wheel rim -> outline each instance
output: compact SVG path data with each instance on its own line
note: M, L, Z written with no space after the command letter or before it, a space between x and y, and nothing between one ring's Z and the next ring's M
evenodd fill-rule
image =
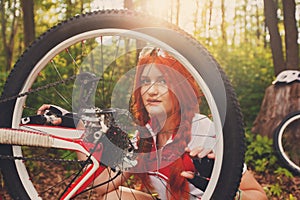
M58 45L46 54L34 68L33 72L28 77L27 81L20 93L28 91L32 86L34 81L38 76L43 67L49 63L50 63L54 55L58 54L58 52L62 52L67 47L74 43L81 43L83 39L87 40L87 38L93 38L100 35L115 35L121 32L123 37L125 34L126 36L130 35L134 38L142 39L174 53L174 54L178 60L187 67L190 72L195 74L196 72L188 61L182 56L177 52L166 44L159 41L155 39L137 32L125 30L113 29L103 29L84 33L73 37L66 41ZM222 164L223 150L223 146L222 121L219 116L220 115L217 107L215 103L214 99L205 83L199 74L195 78L200 85L208 102L213 118L218 135L217 136L217 141L215 145L216 160L213 171L212 178L213 181L210 182L206 191L203 197L204 199L208 199L211 197L218 180ZM34 191L28 176L27 170L24 164L20 161L16 161L16 165L18 169L22 181L26 187L27 192L35 198L39 195ZM23 112L23 105L25 104L26 98L18 98L14 110L12 128L19 128L19 122ZM22 152L20 147L14 146L13 148L14 156L22 156Z
M299 161L299 155L298 153L300 152L299 145L297 145L297 144L299 140L299 129L297 129L297 124L299 128L300 120L300 115L295 115L287 120L283 125L280 130L278 136L278 143L279 151L283 159L291 169L295 169L299 173L300 172Z

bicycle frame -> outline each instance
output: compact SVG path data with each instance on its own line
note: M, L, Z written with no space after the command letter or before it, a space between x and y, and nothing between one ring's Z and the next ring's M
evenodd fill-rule
M95 177L96 177L104 171L105 166L100 166L101 154L103 147L100 143L99 147L100 153L97 152L96 157L88 151L87 144L83 140L81 136L84 134L84 130L80 130L68 128L35 125L27 126L21 126L21 129L0 128L0 144L4 144L17 145L39 147L51 148L55 148L75 151L84 154L91 162L81 176L73 183L70 186L64 193L61 198L62 200L71 198L80 193L92 183ZM36 131L29 131L34 130Z
M1 106L0 125L9 129L0 129L0 143L10 145L1 145L0 153L2 174L9 194L17 199L42 199L73 198L86 191L82 188L92 189L95 187L89 181L102 171L102 164L113 169L117 166L118 172L127 171L126 167L130 169L137 164L140 150L130 152L130 141L139 125L134 123L136 119L127 121L128 117L134 117L129 111L137 57L141 47L148 45L158 47L168 52L185 67L201 90L205 109L201 110L201 114L210 115L215 129L216 139L213 147L216 157L211 178L202 199L233 199L241 178L245 149L242 117L235 93L220 65L200 42L178 27L159 19L140 13L128 10L102 10L77 16L61 23L47 31L32 44L17 61L4 87L0 102ZM20 126L20 119L29 115L36 115L39 105L46 103L54 104L81 115L81 108L99 106L103 109L111 108L125 110L125 116L121 113L119 129L124 127L124 134L128 134L128 149L122 139L116 138L117 147L123 146L112 150L114 144L106 143L110 138L105 138L99 148L103 152L101 157L89 151L84 141L91 139L91 145L97 139L93 133L88 130L81 130L42 126ZM24 145L50 147L75 151L81 155L92 158L85 165L84 171L78 171L78 164L83 162L75 160L76 166L67 165L59 165L54 161L58 160L49 158L48 151L36 152L34 148L20 147ZM30 156L34 162L47 161L52 163L36 163L37 167L30 170ZM205 132L195 133L196 139L204 138ZM75 170L79 175L72 180L73 184L66 185L74 175ZM58 156L73 156L66 152L58 152ZM58 196L61 192L61 184L67 189L62 196ZM112 181L112 177L103 177L103 184L108 183L104 180ZM83 195L91 197L98 196L91 193ZM138 167L131 169L146 172ZM118 189L118 184L108 189ZM89 76L85 72L92 73L97 76ZM59 170L59 174L54 171L54 167ZM91 98L86 99L89 93ZM62 162L69 161L63 158Z

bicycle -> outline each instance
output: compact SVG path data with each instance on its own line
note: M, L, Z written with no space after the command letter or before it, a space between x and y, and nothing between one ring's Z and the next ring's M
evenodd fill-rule
M280 161L289 169L296 174L300 174L300 162L299 158L300 152L298 143L300 135L300 111L294 111L284 116L282 120L279 124L274 131L273 136L273 145L276 153ZM300 70L285 70L280 73L272 83L273 84L283 85L293 83L299 83L300 79Z
M0 116L0 158L2 172L9 192L14 199L55 199L92 198L93 180L104 170L114 170L118 175L134 166L136 161L130 145L133 130L138 125L134 125L127 108L130 97L132 81L138 53L145 45L152 45L168 51L175 58L180 61L193 76L204 94L200 110L205 114L211 117L216 131L214 148L215 159L210 180L202 197L204 199L233 199L237 190L241 177L244 160L245 145L242 115L234 92L228 80L218 63L198 41L177 27L171 24L144 14L126 10L104 10L77 16L66 21L50 29L36 40L24 53L17 62L7 80L1 97L0 104L1 111ZM86 129L67 128L61 127L19 123L29 116L34 116L39 106L46 101L51 102L79 113L80 118L85 124ZM104 144L102 136L110 133L117 133L114 142L114 149ZM44 183L42 178L47 175L52 177L51 185ZM76 152L83 154L88 158L84 160L78 160ZM109 177L108 180L97 185L112 183L115 177ZM127 188L133 187L131 181L124 183ZM57 176L53 169L59 172ZM102 160L102 153L106 159Z
M286 115L277 127L274 132L273 138L274 142L274 147L278 157L283 164L294 173L299 176L300 172L300 158L299 160L300 152L299 146L300 130L300 111L290 112L287 116Z

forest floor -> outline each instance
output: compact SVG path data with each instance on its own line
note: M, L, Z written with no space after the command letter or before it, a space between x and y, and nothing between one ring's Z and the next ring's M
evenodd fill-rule
M267 192L269 198L267 199L274 200L300 200L300 177L296 176L292 178L280 177L270 174L265 174L261 175L254 173L255 176L258 181L264 188ZM5 187L3 180L1 180L0 191L0 200L11 200L11 199L6 190ZM43 181L46 185L47 182L51 183L53 178L53 174L48 174L48 178L46 174ZM269 195L272 191L273 196ZM276 194L278 195L273 195Z
M265 174L258 175L260 174L254 174L257 180L262 186L265 190L268 196L268 199L273 200L300 200L300 178L299 176L295 176L291 178L283 177L285 176L278 177L278 175L271 174L265 173ZM272 195L270 194L272 191Z

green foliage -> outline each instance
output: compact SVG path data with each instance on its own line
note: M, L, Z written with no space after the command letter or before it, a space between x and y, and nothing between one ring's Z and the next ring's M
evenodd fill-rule
M237 94L245 120L246 126L250 127L256 116L259 111L266 87L270 85L274 77L273 67L270 49L258 43L237 43L233 45L224 44L220 39L212 40L212 38L198 38L203 44L207 44L208 49L224 69L232 84ZM292 173L279 165L278 161L272 146L272 140L262 136L253 134L247 131L246 136L248 149L246 153L245 160L249 168L260 174L269 173L274 174L279 182L265 187L268 196L281 197L285 188L283 178L293 178ZM59 22L77 14L86 12L90 10L90 4L91 0L80 1L58 0L55 1L45 0L35 1L35 11L36 37ZM112 84L123 84L122 80L117 83L117 81L124 72L120 71L118 66L127 65L129 70L134 64L135 60L134 53L129 58L121 57L112 63L103 63L107 67L103 75L105 81L99 84L105 92L104 96L111 96L111 89L115 86ZM28 96L28 104L38 107L45 102L45 96L47 96L47 103L54 102L68 109L71 109L65 105L62 99L57 98L56 92L49 89L41 92L35 97ZM61 78L66 79L78 72L68 71L73 63L70 56L66 54L61 54L53 59L57 66L60 66L59 73L64 75ZM51 82L58 81L53 65L49 64L48 68L40 74L38 80L32 88L36 88L45 84L45 82ZM23 45L23 32L20 18L20 20L17 32L17 40L15 38L14 61L18 58L25 47ZM5 63L4 44L0 43L0 76L0 93L2 92L4 84L9 72L5 71L3 63ZM123 85L123 91L117 91L120 95L111 102L107 100L106 104L123 105L123 100L129 98L126 94L131 85ZM90 69L89 70L104 68L98 59L93 66L88 64L90 64L87 58L83 59L77 57L78 65L84 67L86 64ZM58 156L73 159L77 158L75 154L70 155L68 151L63 151L59 152L50 152L49 156L55 157ZM64 86L64 96L69 97L72 93L72 82L69 86ZM12 15L10 10L14 7L6 6L6 18L11 25L10 19ZM109 80L110 75L107 73L121 73L116 80ZM128 185L138 185L133 176L128 179ZM80 47L74 47L74 49L70 49L71 54L75 56L80 54L76 53ZM288 199L293 200L297 198L290 194ZM36 108L31 108L32 113L36 113ZM108 61L113 59L106 57L103 60ZM112 53L105 52L105 55L115 55ZM204 34L204 29L198 32ZM32 169L38 166L31 165ZM54 90L61 91L59 87ZM9 27L6 33L10 33ZM92 49L85 49L90 52ZM17 9L22 10L19 6ZM94 48L93 44L89 44ZM252 35L250 40L253 40Z
M57 23L67 19L78 14L80 14L91 10L90 6L91 0L75 1L63 0L55 1L43 0L41 1L36 1L34 2L35 14L35 22L36 26L36 30L37 36L41 34L51 27L57 24Z
M246 127L250 127L255 119L258 112L259 112L261 103L264 96L264 91L271 83L274 78L272 65L271 52L267 49L262 46L253 46L249 44L241 44L238 46L218 45L209 46L209 50L224 69L235 90L237 94L245 120Z
M247 146L247 150L245 156L245 161L250 168L257 172L270 172L274 170L278 167L277 160L277 158L273 149L272 142L272 140L265 136L257 135L247 132L246 135Z
M245 156L245 161L247 164L247 166L257 174L261 174L262 176L267 175L268 184L263 187L268 197L276 197L280 199L287 199L294 200L295 198L291 193L291 184L293 184L291 180L294 178L292 173L287 169L281 166L275 154L272 143L272 140L265 136L264 137L260 135L255 135L249 131L246 131L246 138L247 150Z
M235 89L245 117L245 122L248 127L251 125L259 111L265 88L270 84L273 79L273 74L271 54L270 49L258 43L262 41L256 41L253 34L247 32L250 43L236 43L231 45L225 44L220 37L212 39L212 38L203 37L204 29L202 30L200 26L199 29L195 31L196 36L202 43L207 45L209 50L225 70ZM63 0L55 1L44 0L40 1L35 1L34 4L36 31L36 36L38 36L51 27L60 22L74 15L86 12L91 10L91 4L92 0L76 1ZM19 26L18 33L18 39L15 43L16 47L14 53L15 57L18 58L25 47L22 45L23 41L23 35L22 26ZM0 54L0 61L4 60L5 55ZM3 46L0 42L0 50L3 50ZM69 62L66 58L65 60L61 60L61 62ZM17 9L21 9L19 4Z
M3 72L5 73L0 73L0 95L2 93L4 85L8 75L8 72Z
M285 192L283 188L286 188L281 184L283 183L276 183L272 185L271 185L268 187L264 187L264 189L268 197L272 197L278 199L295 200L297 200L297 197L293 196L295 195L290 194L284 195Z
M277 197L278 199L282 199L293 200L298 199L292 194L291 193L291 186L289 183L285 182L287 178L288 179L289 179L293 178L292 174L286 169L284 168L280 168L280 166L274 173L275 178L276 176L276 182L272 184L268 184L268 186L264 187L265 193L266 191L267 196L272 197Z
M266 189L266 192L268 196L271 196L276 197L274 196L278 197L281 196L282 192L281 185L278 183L275 184L270 186L270 188Z
M282 175L288 178L293 178L293 174L288 170L286 168L279 167L273 172L277 175L280 176L282 176Z

